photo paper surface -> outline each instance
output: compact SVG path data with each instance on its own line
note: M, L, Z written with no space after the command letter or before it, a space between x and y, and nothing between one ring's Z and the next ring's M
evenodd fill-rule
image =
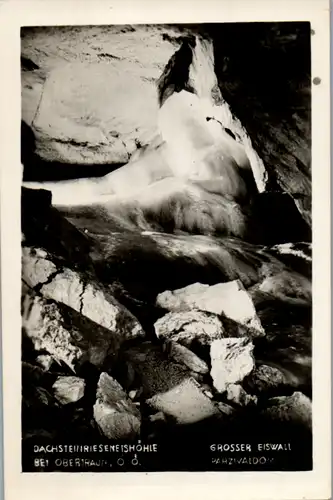
M21 28L22 142L23 187L22 192L22 471L105 471L312 470L311 375L311 76L310 23L285 23L225 23L188 25L125 25Z
M19 230L16 241L19 334L16 357L20 383L16 405L20 415L19 456L16 460L23 478L58 477L100 478L103 482L119 478L173 477L171 473L190 473L189 478L199 478L199 473L229 473L237 482L237 473L260 473L262 478L286 472L308 475L316 473L316 402L320 393L316 382L317 350L315 270L317 223L315 185L318 168L327 169L327 162L318 166L316 155L316 91L323 85L322 74L314 72L315 22L301 14L296 18L236 19L154 20L113 21L111 16L103 22L21 23L16 32L20 61L20 130L17 181Z

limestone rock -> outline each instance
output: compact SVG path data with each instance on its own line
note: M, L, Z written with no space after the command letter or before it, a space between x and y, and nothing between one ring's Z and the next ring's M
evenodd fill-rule
M183 425L196 423L208 418L218 418L222 416L218 409L208 397L203 394L195 380L190 378L185 380L165 393L157 394L146 402L157 411L161 411L166 415L174 418L177 423Z
M290 396L282 396L269 399L267 408L263 412L266 417L274 421L290 423L299 425L307 429L311 430L312 424L312 404L310 399L301 392L295 392Z
M45 72L42 70L37 68L33 69L22 67L21 76L21 80L22 104L23 102L22 111L22 118L29 126L33 121L34 117L40 101L46 76ZM22 58L21 63L22 65Z
M58 272L50 282L42 286L40 290L43 296L65 304L77 311L80 312L81 308L81 301L83 290L83 283L79 275L75 272L67 268L63 269L59 268Z
M78 366L87 361L98 367L102 366L107 355L111 354L116 355L121 345L131 334L131 329L127 330L126 323L126 316L122 316L120 311L113 330L105 328L90 320L74 310L63 304L43 298L32 292L24 295L22 309L22 325L26 336L31 339L36 351L47 351L55 360L65 362L74 372Z
M58 274L53 281L42 287L41 292L44 296L65 304L71 307L96 323L112 331L124 334L128 338L133 338L144 335L142 328L136 319L124 306L120 305L112 295L105 290L103 286L96 282L91 280L87 282L78 273L68 269L64 269L62 273Z
M36 351L45 350L55 357L56 360L62 361L68 365L71 369L75 370L75 367L84 356L83 352L72 340L72 332L64 326L64 322L59 308L57 304L48 302L37 296L32 294L26 294L23 301L22 324L26 336L32 340L34 347Z
M210 399L213 399L214 396L213 395L210 386L207 384L200 384L201 388L201 389L206 396Z
M107 61L86 62L72 62L52 69L44 85L44 90L39 109L33 124L36 132L38 156L46 160L80 164L126 163L139 144L146 143L156 135L155 119L158 109L155 89L152 82L128 72L125 78L122 72Z
M138 396L140 391L135 389L130 391L129 391L128 395L131 400L135 400Z
M228 417L230 417L234 415L235 413L235 409L231 406L223 402L218 401L216 404L217 407L222 414Z
M262 394L277 390L282 386L286 384L285 376L279 369L268 365L260 365L259 367L255 368L252 372L246 379L246 386L252 392L256 394Z
M247 339L231 338L219 339L212 342L210 351L211 355L211 378L212 376L214 386L218 392L224 392L227 388L229 384L235 384L240 382L254 369L253 347L254 349L253 343Z
M24 280L27 285L33 288L37 285L47 282L50 277L58 270L55 264L46 258L48 254L44 250L37 248L22 247L22 275Z
M131 155L139 147L148 143L156 130L157 97L156 82L174 51L178 29L170 27L157 27L148 29L144 26L113 26L103 27L96 26L83 28L65 27L56 30L40 29L37 34L26 27L22 33L22 54L39 66L40 70L22 71L23 101L23 116L28 124L32 124L35 131L37 156L45 160L79 164L126 163ZM168 39L162 36L168 34Z
M189 348L194 339L203 345L210 345L212 341L223 337L224 330L221 321L215 314L199 311L189 311L187 312L172 312L167 314L158 320L154 325L156 333L159 338L171 339Z
M54 362L54 360L52 357L52 356L45 354L47 355L40 354L42 355L40 355L36 357L36 361L45 371L49 371L51 367Z
M165 416L163 412L159 411L158 412L150 415L149 414L147 419L146 424L148 439L153 442L159 439L159 436L163 436L164 432L167 428L168 424L168 419L166 415Z
M257 398L256 396L252 396L246 393L246 392L241 385L237 384L229 384L227 387L227 399L232 402L238 405L242 406L246 406L250 404L256 404L257 402Z
M73 403L77 401L83 397L85 388L85 381L79 377L69 376L59 376L53 385L54 395L59 402L63 404Z
M53 263L54 257L43 250L26 247L23 251L23 260L22 275L25 282L32 287L36 287L44 297L63 303L98 324L108 329L122 334L126 337L136 337L144 334L140 325L136 319L125 307L120 305L107 289L91 277L65 267L59 263Z
M163 412L160 411L154 414L150 415L149 416L148 418L151 423L162 422L163 424L166 420L165 416Z
M171 311L180 311L196 309L226 316L235 321L259 332L264 335L263 327L257 315L251 298L244 288L240 280L237 280L210 286L206 284L197 283L188 286L184 288L172 291L168 290L158 295L157 300L157 305Z
M305 276L296 272L291 272L288 270L283 270L270 275L264 263L262 272L266 274L263 280L252 288L251 293L258 291L263 294L269 295L273 296L279 300L286 302L293 303L296 305L311 305L312 299L312 288L310 280Z
M197 356L197 355L187 348L178 343L173 341L165 342L165 347L170 357L178 363L186 365L192 371L197 373L204 374L208 373L209 369L206 363Z
M139 434L141 422L140 417L140 413L136 407L128 397L118 382L104 372L100 376L97 389L96 400L93 410L95 420L103 433L107 438L115 440L123 439L126 440L134 440Z

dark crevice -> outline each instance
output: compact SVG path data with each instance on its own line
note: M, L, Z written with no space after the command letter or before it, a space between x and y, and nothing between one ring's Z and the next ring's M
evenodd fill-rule
M63 272L63 268L58 266L58 268L48 276L47 280L43 282L38 283L33 289L36 293L40 294L42 290L43 287L48 285L49 284L55 279L57 275L61 274Z
M39 69L39 66L30 59L26 57L22 56L21 57L21 68L24 70L29 71L33 71Z
M189 82L189 74L190 66L192 62L193 54L192 50L195 46L196 40L194 36L191 37L185 38L180 48L171 58L167 64L162 74L157 82L158 96L160 106L175 92L180 92L182 89L192 93L196 93Z
M82 290L79 296L79 300L80 304L79 311L81 315L83 313L84 301L84 296L86 289L87 284L85 282L81 276L81 278Z

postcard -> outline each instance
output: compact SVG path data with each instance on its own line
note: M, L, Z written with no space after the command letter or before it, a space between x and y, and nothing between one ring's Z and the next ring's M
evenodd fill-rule
M5 2L2 8L2 48L4 75L2 98L4 148L1 159L1 243L5 498L87 498L114 495L175 495L180 498L218 498L223 490L225 498L328 498L330 489L330 286L330 227L329 14L327 1L179 3L179 10L165 4L101 2Z

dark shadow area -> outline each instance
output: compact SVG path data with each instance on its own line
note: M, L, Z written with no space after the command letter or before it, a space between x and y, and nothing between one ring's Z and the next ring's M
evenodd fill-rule
M306 223L298 209L292 197L287 193L277 191L275 192L266 192L258 194L252 201L250 222L248 232L248 240L258 244L269 245L297 242L310 242L312 238L312 232L310 226Z
M291 22L263 23L239 23L207 24L203 26L214 41L215 67L221 89L224 97L246 128L250 113L255 115L259 111L266 112L270 122L290 119L294 110L310 112L311 67L310 22ZM264 131L266 124L258 122L258 129Z
M291 189L291 193L300 193L310 198L311 168L311 39L309 22L280 22L270 23L207 24L202 26L212 38L214 45L215 70L222 95L230 107L233 114L239 119L251 138L253 146L264 163L269 175L268 190Z
M285 470L298 471L312 469L312 433L302 426L287 421L280 423L269 418L257 408L251 410L247 408L245 412L240 412L237 418L226 419L222 424L223 416L210 418L188 425L180 425L169 419L166 423L156 427L156 433L152 439L145 438L145 421L142 425L143 442L146 446L155 445L156 452L136 452L137 461L134 465L132 461L134 453L128 453L129 442L107 440L101 436L95 438L91 435L75 441L75 445L91 445L91 451L76 454L86 460L94 460L98 465L93 464L86 470L97 472L122 472L127 471L136 472L181 471L281 471ZM39 456L49 458L48 467L44 470L53 471L66 471L66 464L61 461L63 454L56 451L60 444L70 444L64 437L57 440L51 437L47 439L41 438L23 442L23 462L25 472L38 471L33 463L32 442L34 446L56 445L54 453L48 454L41 450ZM84 466L79 461L79 464L72 463L71 472L84 472ZM114 448L113 452L94 452L92 447L107 446L106 450ZM284 447L278 452L272 450L271 446L277 447L280 443ZM224 451L217 451L217 445L223 446Z
M266 337L256 339L255 344L254 356L258 363L265 364L278 368L284 375L286 380L290 386L295 388L311 398L312 394L312 333L311 329L312 323L312 311L310 306L292 306L284 302L276 300L270 304L266 303L261 310L258 310L258 314L266 331Z
M50 192L45 190L31 190L26 188L22 188L21 201L21 229L25 239L25 245L30 246L41 247L54 254L67 260L74 268L78 266L86 270L89 269L90 263L88 254L91 248L91 244L84 234L82 233L63 217L51 205L52 196Z
M190 36L183 39L183 42L181 46L170 59L163 72L157 82L158 95L160 107L174 92L180 92L181 90L185 90L194 94L194 90L189 82L189 72L192 61L193 54L192 49L195 45L195 36Z
M30 59L26 57L22 56L21 57L21 69L23 69L25 71L33 71L39 69L39 66Z
M121 167L124 164L79 164L45 161L36 154L36 140L32 128L23 121L21 121L21 161L24 166L23 182L42 182L63 180L94 177L101 177Z

